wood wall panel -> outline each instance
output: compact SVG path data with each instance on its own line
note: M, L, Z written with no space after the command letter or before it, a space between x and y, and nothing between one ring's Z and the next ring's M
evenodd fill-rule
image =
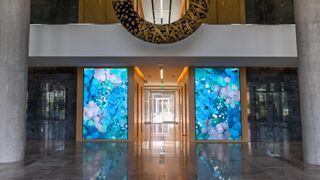
M240 9L240 0L218 0L218 23L221 24L226 24L239 23L241 22Z
M247 79L246 68L241 68L240 70L240 74L241 92L241 107L242 125L242 142L248 142L248 133L249 129L248 122L248 108L247 91Z
M104 23L109 24L113 24L118 23L118 20L113 9L112 0L106 0L106 22Z
M244 24L245 22L245 0L210 0L210 6L207 18L206 23L211 24Z
M134 82L135 86L134 97L134 135L133 139L136 140L141 140L143 137L143 126L144 128L143 122L144 108L143 110L144 84L144 79L143 75L139 69L140 68L135 67L134 70ZM129 92L132 90L134 90L129 88Z
M78 68L77 71L77 95L76 116L76 140L77 142L81 142L83 140L82 136L82 132L83 114L83 68Z
M79 23L85 23L104 24L109 24L118 23L118 21L113 9L112 2L112 0L79 0Z
M104 24L106 21L106 0L84 0L84 14L83 19L84 17L84 23L89 23Z
M179 88L180 86L181 104L181 117L179 127L181 130L181 135L186 137L190 139L190 133L189 131L191 128L187 126L190 125L189 120L189 106L190 108L189 101L189 91L188 89L190 84L189 77L189 68L185 68L179 78L178 83L177 81Z
M210 0L210 6L206 22L208 24L245 24L245 0ZM112 4L112 0L79 0L79 23L109 24L118 23L118 20L114 12ZM133 5L138 9L140 17L143 17L142 3L141 0L133 0L134 4L138 3L138 5ZM181 15L186 11L189 1L187 0L182 0Z
M206 23L211 24L218 24L218 17L217 4L217 0L210 0L210 5L206 21Z
M245 6L246 0L240 0L240 23L242 24L246 24L246 7Z

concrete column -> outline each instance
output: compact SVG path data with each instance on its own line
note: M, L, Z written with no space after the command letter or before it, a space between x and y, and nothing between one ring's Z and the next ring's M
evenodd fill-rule
M298 48L299 58L299 80L301 103L302 133L303 137L303 147L304 161L311 164L320 165L320 0L295 0L295 13L297 29Z
M0 163L20 161L24 159L25 143L25 125L26 103L27 68L26 62L28 45L29 29L29 20L30 0L0 0Z

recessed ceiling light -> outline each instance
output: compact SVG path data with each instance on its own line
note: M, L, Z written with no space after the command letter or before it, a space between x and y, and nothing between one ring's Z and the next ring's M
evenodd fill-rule
M160 79L163 80L164 78L164 73L162 65L160 68Z

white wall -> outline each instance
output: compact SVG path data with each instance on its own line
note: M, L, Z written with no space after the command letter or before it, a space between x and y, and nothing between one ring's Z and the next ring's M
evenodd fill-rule
M118 58L117 61L121 61L121 58L143 58L158 57L165 61L162 57L179 58L182 63L184 58L193 58L192 62L196 63L197 59L209 61L214 58L219 65L217 58L241 58L240 62L247 58L252 60L245 64L249 65L256 61L251 58L264 59L262 61L272 58L283 58L287 62L289 57L291 63L296 61L297 53L296 34L294 25L204 25L190 37L178 43L167 45L160 45L147 43L140 40L131 35L120 25L94 25L76 24L74 25L31 25L30 30L30 45L29 54L31 63L45 63L46 59L40 57L53 57L58 58L64 57L63 61L68 64L72 65L72 61L76 62L74 57L83 58L102 58L106 59L107 57Z

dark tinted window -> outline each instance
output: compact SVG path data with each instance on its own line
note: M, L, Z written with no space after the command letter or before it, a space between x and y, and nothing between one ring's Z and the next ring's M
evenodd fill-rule
M27 119L26 123L27 129L27 140L38 140L47 141L49 140L58 144L63 144L65 140L75 140L76 110L76 76L77 78L76 68L29 68L28 77L28 100Z
M248 111L250 127L251 141L266 142L270 141L274 142L293 141L301 141L301 129L300 108L300 104L298 80L298 74L297 69L293 68L247 68L248 98L249 111Z
M31 0L31 24L60 24L73 23L77 23L78 21L78 1L80 0Z
M294 24L294 13L293 0L246 0L246 18L247 24Z

